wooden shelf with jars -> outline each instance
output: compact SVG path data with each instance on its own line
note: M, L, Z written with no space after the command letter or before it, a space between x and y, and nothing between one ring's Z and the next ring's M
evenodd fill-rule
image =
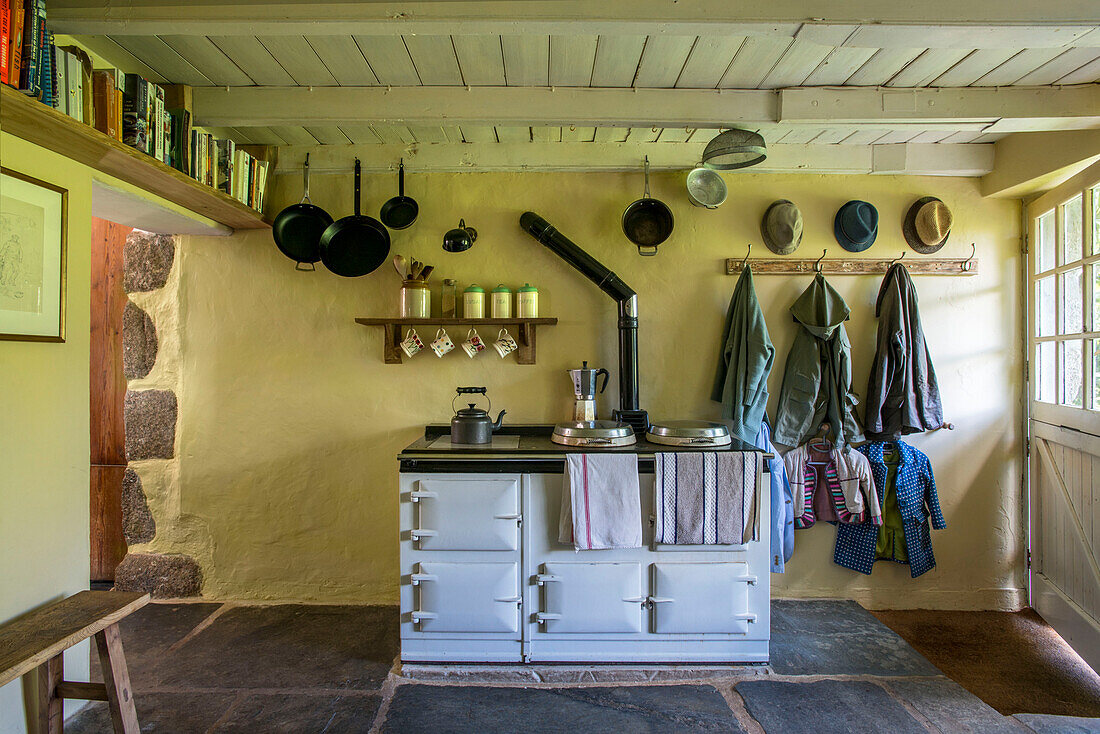
M536 363L536 327L556 325L558 318L462 318L448 317L426 318L385 317L381 318L359 317L354 320L360 324L370 326L384 326L384 362L388 364L401 364L403 360L403 352L400 345L402 340L404 327L433 326L447 327L454 326L466 326L470 327L487 326L511 327L516 330L515 337L518 347L515 352L517 364L532 365Z

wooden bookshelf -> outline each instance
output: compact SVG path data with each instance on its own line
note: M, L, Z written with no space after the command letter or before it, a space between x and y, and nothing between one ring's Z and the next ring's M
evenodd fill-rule
M227 194L200 183L183 173L93 128L6 85L0 85L0 130L11 134L119 179L234 229L261 229L271 227L261 214Z

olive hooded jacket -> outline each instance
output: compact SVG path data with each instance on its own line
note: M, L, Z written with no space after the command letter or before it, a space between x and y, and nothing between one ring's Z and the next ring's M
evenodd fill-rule
M722 403L722 417L730 421L734 437L746 443L755 445L768 400L767 380L773 364L774 350L754 287L751 269L746 267L739 278L729 305L711 399Z
M856 413L857 397L852 391L851 347L843 323L849 317L850 309L836 290L818 273L809 288L795 301L790 310L799 327L788 356L777 409L774 441L787 446L798 446L815 434L823 422L829 422L838 449L864 440Z

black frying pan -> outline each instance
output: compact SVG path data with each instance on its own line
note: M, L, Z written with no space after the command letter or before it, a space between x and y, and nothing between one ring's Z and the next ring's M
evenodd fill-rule
M637 246L640 255L651 256L657 254L657 246L663 242L671 235L674 225L673 215L668 206L659 200L650 197L648 174L649 166L647 156L645 162L645 182L644 197L631 203L622 215L622 228L629 240Z
M332 217L323 209L312 204L309 194L309 154L307 153L304 168L304 194L301 202L284 208L276 217L272 226L273 238L281 252L296 262L296 270L315 270L314 263L321 259L320 248L320 239L326 228L333 223ZM310 264L308 268L302 264Z
M388 230L377 219L360 214L361 163L356 157L354 180L354 215L344 217L328 226L320 240L320 257L325 266L334 273L346 277L358 277L372 272L388 259L390 240Z
M417 202L412 198L404 195L404 173L403 158L399 166L399 195L390 199L384 203L380 211L380 219L389 229L402 230L413 224L418 215L419 208Z

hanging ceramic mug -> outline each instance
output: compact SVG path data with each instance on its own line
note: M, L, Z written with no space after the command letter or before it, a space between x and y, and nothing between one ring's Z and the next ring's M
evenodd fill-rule
M431 348L437 357L441 358L446 354L453 350L455 346L451 339L444 328L440 328L437 332L436 338L431 343Z
M505 328L502 328L498 334L497 340L495 341L493 346L503 359L518 348L518 344Z
M407 356L412 357L421 351L424 347L424 343L418 335L414 328L410 328L405 338L400 345L401 349L405 352Z
M464 350L470 358L474 358L481 352L485 350L486 344L478 334L475 329L471 329L468 333L467 339L462 345Z

